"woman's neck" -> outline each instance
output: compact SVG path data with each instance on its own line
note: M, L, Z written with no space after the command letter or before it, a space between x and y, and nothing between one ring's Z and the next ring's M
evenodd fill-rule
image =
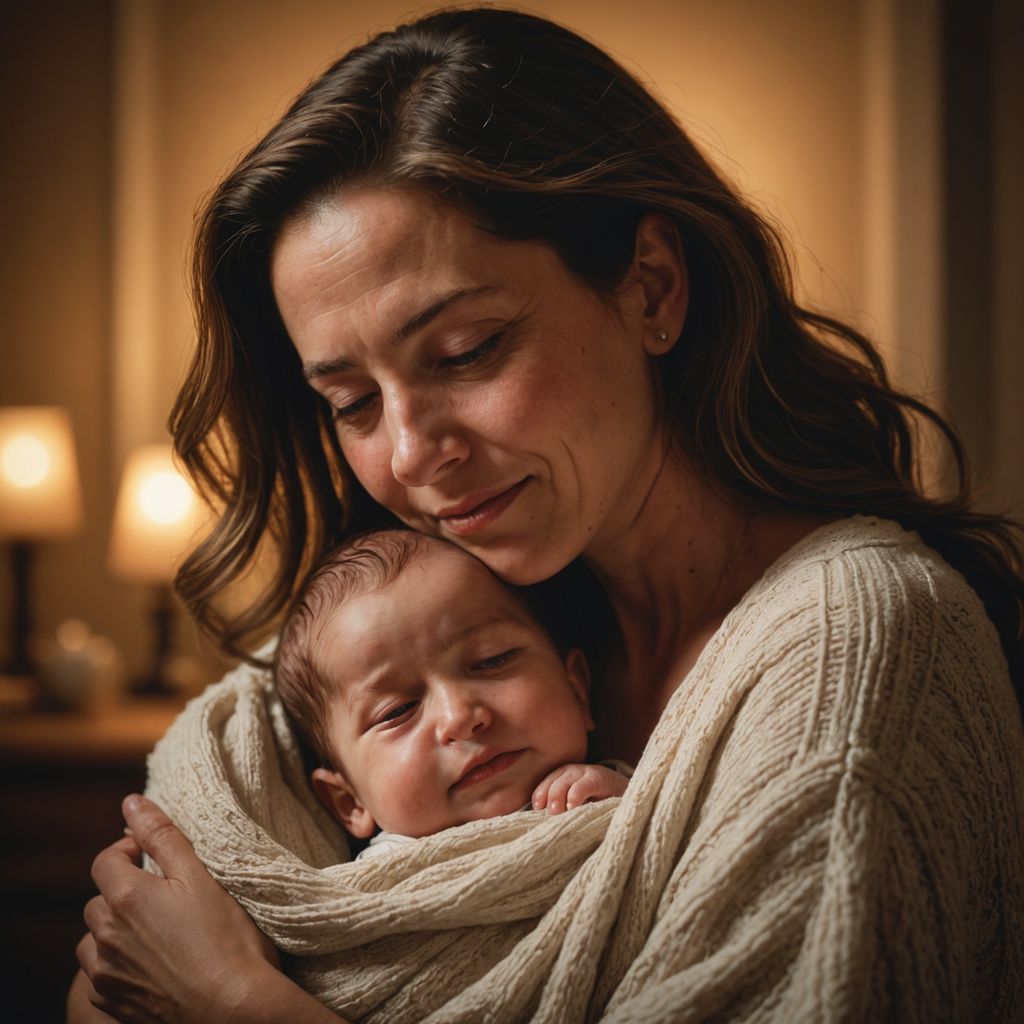
M613 733L621 733L622 756L635 756L667 702L729 612L775 559L822 521L795 515L748 514L720 495L679 457L669 456L653 474L649 488L586 552L587 560L605 588L622 633L622 663L609 672L615 721L608 723Z

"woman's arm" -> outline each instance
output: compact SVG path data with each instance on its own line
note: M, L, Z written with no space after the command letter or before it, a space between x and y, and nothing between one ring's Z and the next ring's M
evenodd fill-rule
M203 1022L212 1020L253 1024L291 1019L337 1023L339 1018L280 973L275 949L236 902L218 884L206 870L184 836L153 802L131 795L122 806L132 836L119 840L96 856L92 874L100 893L86 907L85 918L89 931L76 950L83 974L76 978L69 995L69 1022L104 1021L103 1013L123 1022ZM144 850L161 869L163 879L140 869L136 862Z

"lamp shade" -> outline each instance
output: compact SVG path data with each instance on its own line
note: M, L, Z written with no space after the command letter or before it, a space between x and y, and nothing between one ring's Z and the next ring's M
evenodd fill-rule
M178 564L187 552L204 519L203 506L191 485L176 467L169 444L142 445L131 452L126 463L117 499L109 553L109 567L118 576L131 581L156 584L170 582Z
M60 537L73 533L80 523L82 511L77 463L70 417L65 409L58 407L2 407L0 411L0 536L29 541Z

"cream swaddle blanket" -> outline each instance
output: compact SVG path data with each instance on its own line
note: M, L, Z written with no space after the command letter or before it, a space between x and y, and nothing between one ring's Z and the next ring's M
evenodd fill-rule
M825 1020L896 1014L903 1019L1008 1019L1019 1008L1024 928L1020 822L1024 816L1021 730L998 643L973 591L917 538L884 521L858 518L817 530L776 563L727 618L668 705L623 796L555 816L527 811L451 829L364 864L350 864L344 833L316 800L268 674L245 666L192 702L151 756L149 793L187 834L210 871L287 956L286 970L307 990L346 1019L374 1021L683 1021L718 1016L739 1020Z

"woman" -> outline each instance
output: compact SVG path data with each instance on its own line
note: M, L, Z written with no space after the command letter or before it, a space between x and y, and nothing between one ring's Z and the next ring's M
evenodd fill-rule
M200 347L171 421L179 453L199 482L227 508L221 523L181 570L179 588L199 620L236 654L282 611L302 567L350 531L395 517L417 529L454 540L512 583L543 581L581 556L606 589L616 618L601 742L619 757L637 759L667 705L690 726L675 746L704 752L689 762L674 826L680 831L649 934L704 906L657 965L647 944L609 946L604 975L587 994L591 1013L653 1020L652 991L669 1018L941 1016L1009 1019L1022 1008L1021 725L1010 682L1023 683L1021 558L1010 522L973 511L960 444L938 415L889 387L875 350L851 328L796 305L779 240L715 173L664 110L606 54L540 18L485 9L442 13L385 34L349 54L313 83L213 195L200 225L196 269ZM92 1004L130 1020L336 1019L279 973L257 930L203 870L186 841L152 803L130 800L124 809L133 834L98 856L71 1017L88 1020ZM265 599L235 620L220 617L212 600L247 568L269 526L283 555ZM940 431L960 470L958 492L939 501L919 488L914 418ZM700 896L690 883L698 836L719 876ZM167 880L144 875L130 862L141 846L163 867ZM738 821L747 825L742 841L714 839ZM751 808L759 793L771 795L754 828Z

